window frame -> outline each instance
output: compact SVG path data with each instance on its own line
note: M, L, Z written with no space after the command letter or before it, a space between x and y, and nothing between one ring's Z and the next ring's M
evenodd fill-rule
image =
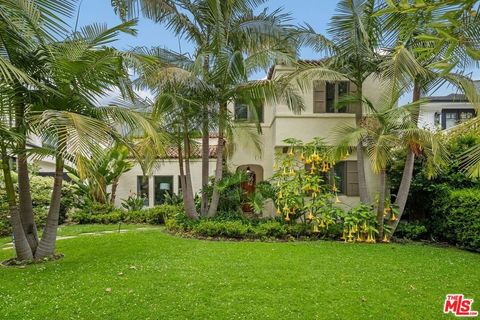
M247 104L239 103L236 102L234 105L233 116L234 114L234 121L236 122L255 123L255 115ZM264 103L260 103L255 107L257 110L258 123L264 123L265 111ZM246 116L246 118L240 118L238 117L237 108L239 108L240 107L245 108Z
M153 177L154 181L153 182L153 201L154 205L160 205L164 203L164 199L157 199L157 187L159 187L161 183L165 183L166 182L161 182L157 183L157 179L160 178L167 178L169 179L170 187L168 191L171 195L173 194L174 180L174 175L156 175L154 176Z
M144 206L149 206L150 202L150 181L149 176L138 175L137 178L137 197L142 197L143 195L147 195L146 196L144 200ZM140 180L141 179L145 179L143 186L146 186L146 191L144 194L142 191L142 184Z
M475 109L471 108L464 108L466 109L460 108L456 108L458 109L442 109L441 114L441 126L442 130L450 129L451 128L456 126L461 123L463 122L461 121L460 120L460 114L463 112L471 113L472 114L472 118L475 117ZM456 124L453 126L447 128L447 113L455 114L456 116Z

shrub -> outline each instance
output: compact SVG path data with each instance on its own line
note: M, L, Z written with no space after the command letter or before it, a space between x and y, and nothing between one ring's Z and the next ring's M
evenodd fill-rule
M137 196L138 195L131 195L126 199L122 200L122 204L121 204L124 209L128 211L138 211L142 209L143 207L145 202L145 198Z
M411 222L400 222L395 232L394 236L397 238L401 238L411 240L415 240L426 239L428 236L428 231L425 225L418 221L413 221Z
M51 199L51 195L53 184L53 178L40 176L31 173L30 178L30 185L32 197L32 204L35 217L35 221L38 227L43 227L45 224ZM62 196L60 205L59 224L64 223L68 211L78 203L78 199L71 184L64 181L62 188ZM11 234L11 228L9 218L9 211L3 180L3 175L0 175L0 236ZM12 172L15 184L16 184L16 173Z
M432 218L430 224L430 228L433 235L436 239L443 240L455 245L480 252L480 189L460 189L451 191L448 196L442 199L438 199L435 204Z
M86 210L77 210L70 212L69 217L71 221L81 224L113 224L122 222L136 224L163 224L165 220L165 217L176 215L182 212L182 208L178 206L168 205L160 205L149 209L130 211L125 211L121 209L115 209L111 206L99 205L98 204L90 207ZM98 211L91 211L94 207L98 208Z

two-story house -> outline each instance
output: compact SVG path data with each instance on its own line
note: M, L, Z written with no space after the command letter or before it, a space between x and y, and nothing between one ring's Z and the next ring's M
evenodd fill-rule
M361 108L356 104L340 110L336 108L336 103L341 96L356 91L354 84L347 81L331 82L316 80L302 93L305 107L301 113L294 113L285 103L264 103L260 105L255 115L250 114L248 108L239 103L229 105L229 109L238 124L233 141L226 141L235 145L234 151L227 158L227 165L230 171L244 170L248 168L254 172L258 182L270 179L274 173L274 165L277 155L288 151L288 147L284 140L290 138L296 138L306 143L315 138L322 138L328 145L336 144L336 129L345 124L354 126L356 122L356 114ZM147 206L162 204L166 193L179 193L181 189L177 151L173 149L168 152L167 158L158 160L148 176L144 176L140 165L136 164L132 170L122 175L119 181L116 197L116 205L120 206L122 200L134 194L145 197ZM352 206L359 202L357 154L353 151L346 160L337 164L334 169L339 181L340 198L343 204ZM191 171L193 190L197 194L201 189L201 165L200 152L201 146L197 144L194 148L191 161ZM381 86L375 79L368 79L364 84L363 95L375 103L381 95ZM367 181L372 199L377 187L377 176L372 172L370 164L365 154L365 165ZM210 175L214 176L217 139L213 135L210 140ZM268 77L274 79L292 71L291 67L280 65L271 67ZM253 138L250 134L256 131L255 125L248 122L257 117L260 122L262 133ZM250 126L252 130L247 134L244 130ZM253 140L257 141L260 148L256 148ZM49 171L49 167L41 171Z

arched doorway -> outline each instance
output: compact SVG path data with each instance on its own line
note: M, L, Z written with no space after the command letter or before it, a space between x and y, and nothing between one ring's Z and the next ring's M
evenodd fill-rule
M244 165L237 167L237 172L241 171L245 172L247 176L247 180L240 185L244 192L244 194L248 199L248 196L255 192L257 183L263 181L264 172L263 171L263 167L259 165ZM242 209L244 213L252 213L252 207L246 202L242 205Z

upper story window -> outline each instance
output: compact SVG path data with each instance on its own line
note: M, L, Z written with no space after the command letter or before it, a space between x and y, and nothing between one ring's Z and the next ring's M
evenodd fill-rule
M442 129L448 129L453 127L459 124L467 121L475 117L475 110L473 109L443 109L442 112Z
M236 103L235 102L234 109L234 117L235 121L254 122L258 121L259 123L263 123L264 121L264 108L263 104L259 103L255 108L249 108L246 104Z
M313 90L313 113L346 113L348 108L337 109L336 105L341 97L347 95L350 91L350 81L331 82L319 81L314 81Z

